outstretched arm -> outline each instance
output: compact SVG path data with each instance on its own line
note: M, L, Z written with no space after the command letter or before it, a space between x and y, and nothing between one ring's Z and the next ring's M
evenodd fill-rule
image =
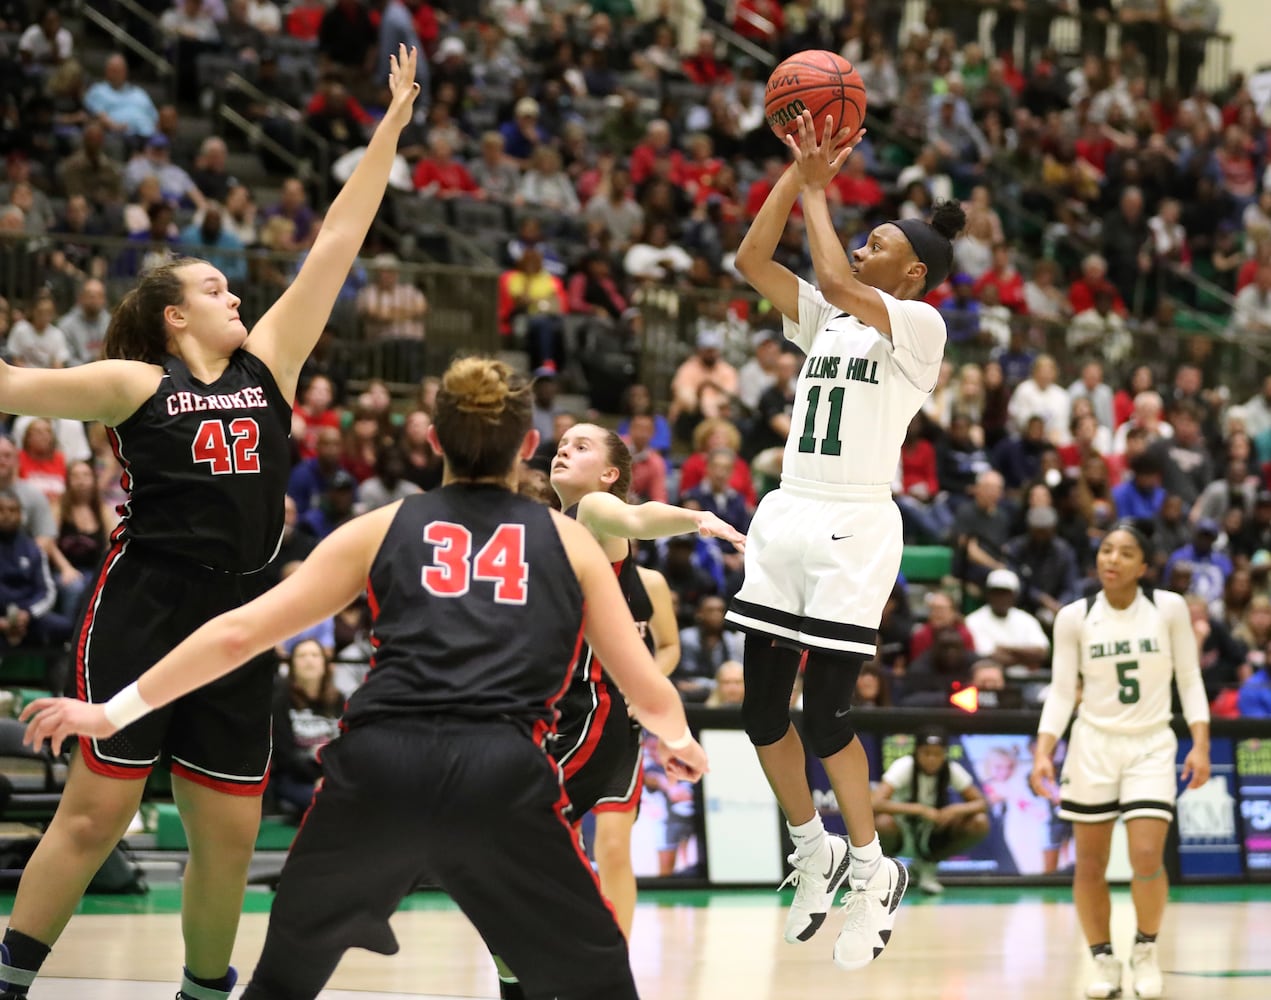
M705 537L721 538L744 550L745 536L710 512L677 507L653 501L640 504L629 504L610 493L591 493L579 502L577 519L597 537L606 536L631 539L654 539L695 532Z
M858 281L853 274L850 261L835 231L825 191L863 136L863 130L849 139L843 132L831 135L832 121L827 118L820 143L816 137L816 129L810 112L804 111L799 120L798 137L787 135L785 140L796 156L794 171L800 178L805 224L819 288L826 300L888 336L891 330L890 315L877 289Z
M108 426L118 426L155 392L162 376L161 368L138 361L104 360L70 368L52 369L16 367L0 361L0 411L13 414L101 422Z
M38 699L27 706L20 718L30 722L24 740L36 748L49 738L56 754L71 733L104 739L143 715L229 673L257 655L343 609L363 591L371 563L401 503L395 503L343 525L322 542L293 575L257 599L207 622L108 704L92 704L72 699Z
M393 94L391 105L380 122L361 161L329 209L319 235L295 280L254 328L245 346L266 363L287 400L293 400L301 366L316 344L383 199L401 131L409 122L419 87L414 82L418 52L401 46L397 58L391 58L390 88Z

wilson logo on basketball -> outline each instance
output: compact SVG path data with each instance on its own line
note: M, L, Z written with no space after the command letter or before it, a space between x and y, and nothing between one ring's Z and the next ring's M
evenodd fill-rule
M766 122L771 127L782 126L796 120L807 109L803 101L797 98L766 116Z
M779 90L788 86L799 86L799 79L798 75L786 75L778 76L774 74L769 80L766 87L767 91Z

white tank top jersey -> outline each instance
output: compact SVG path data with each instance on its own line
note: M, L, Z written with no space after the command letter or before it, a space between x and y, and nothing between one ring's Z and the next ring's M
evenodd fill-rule
M1176 593L1156 590L1147 595L1141 588L1128 608L1119 611L1111 606L1101 591L1091 603L1086 598L1065 606L1055 618L1053 644L1052 682L1039 725L1039 732L1063 735L1076 702L1078 676L1082 683L1080 719L1102 730L1123 735L1146 733L1167 726L1171 718L1171 679L1176 679L1187 724L1209 721L1209 709L1199 665L1197 645L1184 598Z
M900 300L879 291L891 319L891 338L828 302L814 286L799 279L799 322L784 319L784 335L807 354L797 385L790 433L784 450L783 483L838 486L886 486L893 481L908 424L935 386L947 337L947 326L937 309L922 301Z

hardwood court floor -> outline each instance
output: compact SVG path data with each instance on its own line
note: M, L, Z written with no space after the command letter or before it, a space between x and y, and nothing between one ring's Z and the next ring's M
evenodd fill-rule
M838 923L834 920L810 943L794 947L781 942L782 898L771 892L646 893L637 914L632 960L643 997L671 1000L872 1000L967 1000L1079 998L1087 961L1066 891L950 889L942 900L907 899L890 949L873 966L855 973L840 973L829 960ZM48 960L31 1000L172 1000L182 950L174 888L157 886L147 898L100 897L87 901ZM1184 1000L1264 1000L1271 995L1271 886L1176 890L1160 948L1168 998ZM444 896L416 896L393 921L403 951L391 958L350 951L323 997L332 1000L442 1000L497 997L494 975L476 934ZM259 951L270 896L253 891L248 900L234 960L246 977ZM1114 937L1119 952L1126 953L1134 927L1128 892L1114 892ZM6 910L12 897L0 897L0 910Z

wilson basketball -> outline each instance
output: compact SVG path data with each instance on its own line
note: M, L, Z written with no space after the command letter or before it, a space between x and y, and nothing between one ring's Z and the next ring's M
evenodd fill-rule
M768 80L765 95L765 114L768 125L779 138L796 131L798 119L804 110L811 112L819 139L827 116L833 119L835 131L845 128L854 134L864 121L867 104L866 88L860 75L848 60L833 52L822 50L806 50L789 57L775 68Z

